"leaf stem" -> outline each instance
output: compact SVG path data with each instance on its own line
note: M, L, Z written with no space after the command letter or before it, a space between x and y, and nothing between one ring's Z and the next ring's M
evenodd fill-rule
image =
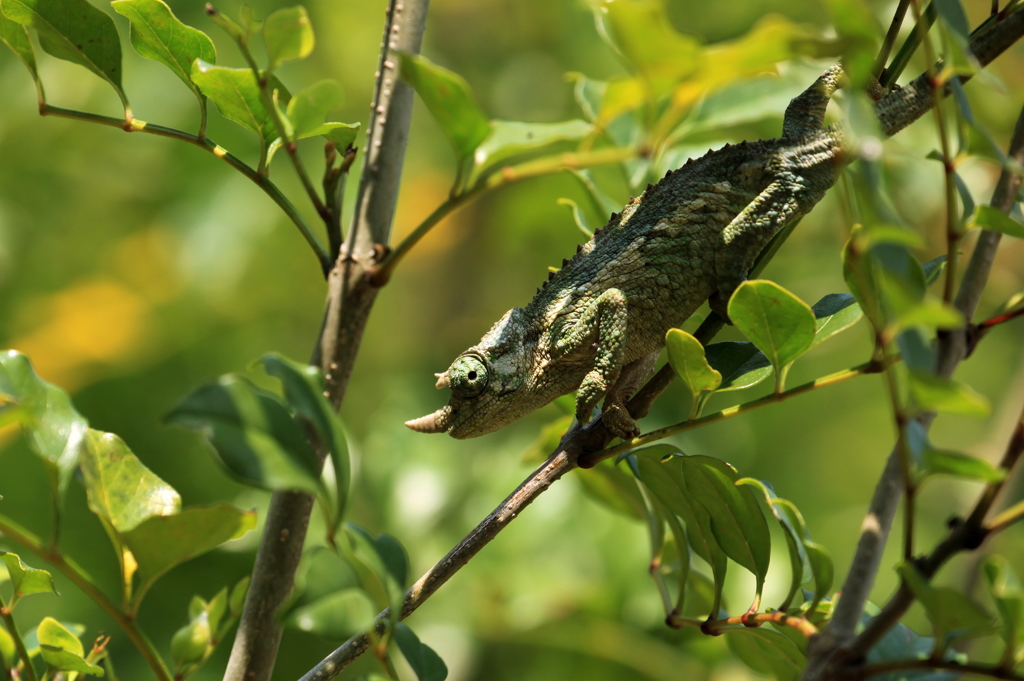
M0 595L0 619L3 619L5 626L12 638L19 656L23 664L24 674L26 681L37 681L37 677L22 637L13 616L13 607L8 609ZM4 666L0 664L0 670Z
M30 532L6 516L0 515L0 533L28 549L58 570L91 599L118 624L139 651L159 681L172 681L173 677L154 646L137 626L135 620L115 605L94 583L84 570L71 559L54 550L45 547L41 541Z
M312 249L326 275L332 263L324 246L314 234L298 210L269 178L261 174L209 138L173 128L145 122L135 118L128 129L121 119L85 112L55 107L45 103L40 105L40 114L72 119L118 128L130 132L141 132L174 139L191 144L205 150L226 162L253 182L276 203L295 225Z
M858 376L882 372L883 363L870 361L860 365L830 374L779 393L774 392L752 401L727 408L718 412L655 430L619 444L580 458L580 467L590 467L603 460L638 447L684 432L737 416L771 404L777 403L820 388L836 384Z
M636 149L613 147L598 150L559 154L526 161L516 165L508 165L478 179L474 185L466 190L452 195L441 204L392 250L378 265L374 275L376 281L382 284L388 280L399 261L436 225L451 213L483 192L499 188L521 180L540 176L568 169L583 168L620 162L634 157L639 153Z
M719 635L725 627L740 628L735 625L741 625L745 627L752 627L767 623L771 623L792 628L800 633L808 639L817 634L818 630L815 625L803 617L790 615L780 611L760 613L751 613L714 620L704 621L698 621L697 624L705 634ZM690 621L682 621L682 625L691 625Z
M872 72L880 81L886 71L885 66L895 42L898 37L900 29L911 0L900 0L892 19L876 59Z

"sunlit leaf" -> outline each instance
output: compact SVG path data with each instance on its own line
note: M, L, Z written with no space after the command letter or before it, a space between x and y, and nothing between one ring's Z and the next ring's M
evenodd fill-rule
M688 388L695 400L701 392L716 390L722 382L722 375L710 366L705 356L704 348L697 339L690 334L679 329L670 329L666 335L666 346L669 362L676 373Z
M243 511L227 504L220 503L209 506L189 508L173 515L153 516L122 535L123 542L132 553L137 564L137 573L143 592L164 573L179 564L213 549L227 541L241 536L256 527L256 511Z
M298 139L310 136L310 132L324 124L328 113L341 105L343 97L339 85L334 80L321 80L296 93L288 103L286 114L291 124L294 137Z
M14 350L0 353L0 399L10 400L17 405L18 421L27 433L30 449L42 459L52 493L59 503L77 466L81 447L87 430L87 421L74 408L68 395L56 386L41 380L34 371L28 358Z
M413 631L406 625L400 622L395 627L394 636L399 648L420 681L444 681L447 677L448 671L446 665L433 649L422 643Z
M205 612L198 617L193 619L173 635L170 646L172 659L177 669L182 670L188 666L199 662L205 657L210 646L213 633L208 617Z
M815 316L809 307L801 300L774 282L763 280L742 282L729 301L728 312L731 320L770 360L780 376L777 385L781 385L789 365L812 345L815 335Z
M50 617L45 617L38 626L36 632L42 658L51 669L62 671L78 672L96 676L104 676L103 669L86 661L81 640L56 620Z
M910 394L919 410L958 414L976 417L986 417L991 409L988 400L968 386L952 379L946 379L929 372L911 369L908 373Z
M460 76L431 62L420 55L401 53L401 77L413 87L451 141L460 160L468 158L491 132L490 122L475 100L465 80Z
M160 62L166 66L199 97L201 92L191 79L192 64L197 58L212 64L216 61L216 52L212 41L206 34L179 21L163 0L116 0L111 3L112 8L131 22L130 36L133 47L143 57Z
M238 69L215 66L198 58L192 65L191 79L200 88L201 92L217 105L218 110L226 117L258 135L263 143L267 144L278 136L276 128L269 113L263 103L255 76L249 68ZM278 91L278 101L284 103L290 99L290 93L275 79L271 79L270 89Z
M834 335L850 327L864 315L853 295L844 293L834 293L827 295L813 305L811 309L815 318L815 335L811 345L812 348Z
M993 206L985 205L978 205L968 221L968 228L981 228L994 231L1017 238L1024 238L1024 226L1014 219Z
M14 593L11 601L7 606L13 609L16 602L23 596L38 593L50 593L57 594L51 574L45 570L33 568L25 564L17 554L4 551L0 551L0 557L6 566L9 579Z
M571 120L555 123L530 123L498 120L490 121L490 132L479 144L473 153L473 161L476 173L481 173L514 156L536 151L561 142L578 140L588 135L593 129L593 125L581 120Z
M227 470L242 482L266 489L300 490L315 494L319 489L320 466L300 427L277 396L257 388L241 377L228 375L215 382L201 387L183 400L167 417L167 421L190 428L204 431Z
M30 40L25 26L10 19L0 11L0 38L17 56L29 70L42 96L41 84L38 73L34 50ZM1 11L4 3L0 2Z
M117 533L122 534L135 528L149 518L176 514L180 509L180 496L173 488L145 467L117 435L89 429L82 454L81 468L90 509L110 524Z
M301 6L276 10L263 21L263 34L269 60L269 70L274 70L283 62L303 59L311 53L315 45L315 37L307 11Z
M107 82L115 89L125 107L129 105L121 85L122 72L120 42L115 25L111 17L85 0L3 0L2 11L7 18L36 30L42 49L56 58L82 65Z
M938 475L948 475L964 479L978 480L983 482L994 483L1001 482L1006 476L1006 471L993 465L987 461L955 452L934 449L929 447L924 452L922 462L923 469L927 474Z

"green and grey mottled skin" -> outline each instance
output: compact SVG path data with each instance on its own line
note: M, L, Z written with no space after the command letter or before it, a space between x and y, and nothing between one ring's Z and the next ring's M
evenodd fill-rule
M729 145L683 165L634 199L553 275L527 306L507 312L478 343L461 354L439 378L436 386L452 388L450 403L438 411L405 424L417 432L447 432L455 438L469 438L495 431L562 395L577 390L576 417L584 424L602 399L604 423L619 437L631 437L639 431L623 404L650 374L669 328L678 327L707 299L721 313L732 292L745 278L757 256L776 233L811 210L836 182L845 163L840 129L824 125L825 108L843 73L836 65L790 103L785 115L782 138Z

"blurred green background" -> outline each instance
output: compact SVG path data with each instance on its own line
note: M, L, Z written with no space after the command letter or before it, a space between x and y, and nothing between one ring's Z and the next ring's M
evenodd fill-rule
M0 343L29 354L42 377L67 389L92 427L120 434L147 466L179 490L186 506L225 499L264 511L269 496L234 484L216 464L199 435L162 424L161 417L195 386L226 372L246 372L251 361L273 349L300 360L309 357L320 322L325 287L314 258L295 229L255 186L207 153L169 140L37 115L33 83L13 54L0 50ZM407 547L415 576L433 564L529 473L535 462L523 460L543 426L561 413L552 405L491 436L467 441L411 433L401 423L443 404L430 373L442 370L510 307L527 303L549 267L572 253L581 236L559 197L582 200L577 184L564 174L522 183L485 196L444 221L405 261L376 303L342 413L350 432L356 473L352 519L375 531L394 533ZM576 473L556 485L410 619L410 626L446 660L453 679L740 679L757 677L728 654L724 641L667 629L648 568L645 527L591 499ZM894 436L881 378L854 381L677 438L680 448L729 460L744 475L765 479L803 511L814 537L832 552L840 580L846 569L868 497ZM509 120L556 121L580 117L565 71L604 79L624 71L599 35L585 0L432 0L423 53L465 77L488 115ZM307 3L318 38L314 55L279 74L293 91L326 77L341 82L346 102L335 120L365 122L385 12L382 0L312 0ZM990 419L940 418L933 438L944 447L996 459L1021 402L1020 322L998 328L958 374L994 401ZM838 199L839 187L802 224L764 273L809 302L844 287L839 254L849 226ZM943 252L942 166L923 157L937 144L928 118L890 142L884 167L895 207L930 241L922 261ZM141 610L142 624L162 650L185 620L188 596L209 596L248 573L258 534L178 567L158 584ZM394 233L400 238L445 199L454 161L445 137L417 103ZM739 0L727 6L669 0L668 12L677 29L710 42L738 37L769 11L826 32L830 18L822 2ZM136 56L127 41L127 22L115 15L124 45L124 86L138 118L189 130L199 123L194 99L166 68ZM15 433L0 431L0 489L3 511L41 534L50 524L42 470ZM86 641L105 630L122 679L149 678L149 672L118 629L59 576L60 597L36 596L18 608L24 629L46 614L87 625ZM1024 96L1024 49L1017 45L991 68L1004 85L980 81L967 88L977 118L1004 149ZM66 550L114 594L118 568L100 525L85 509L84 493L74 484L67 500ZM84 69L43 56L40 72L53 105L119 116L116 94ZM871 346L864 323L816 349L792 369L789 386L863 361ZM777 136L784 106L826 63L787 66L776 116L693 140L701 150L730 141ZM945 519L972 499L975 488L932 482L921 499L921 547L940 536ZM274 678L295 679L335 646L335 642L288 630ZM1021 243L1006 241L981 308L983 314L1022 288ZM242 66L241 59L196 2L171 1L178 17L215 38L220 65ZM255 165L255 145L243 129L213 114L209 136ZM689 406L678 385L656 405L643 430L685 419ZM960 170L979 200L988 200L998 167L972 158ZM746 610L753 581L734 566L727 594L731 612ZM1024 554L1020 531L1010 531L996 543L1018 566ZM299 203L299 188L284 160L277 163L272 177ZM219 679L230 645L228 641L195 679ZM779 599L789 578L782 552L767 595ZM893 554L884 559L877 599L893 587ZM896 3L871 3L883 27ZM625 203L626 189L610 180L604 190ZM989 4L978 1L967 7L975 24ZM257 17L285 5L256 0ZM314 143L307 151L310 168L320 168ZM230 0L217 8L234 15L239 5ZM347 676L374 669L364 659ZM730 405L719 396L709 410Z

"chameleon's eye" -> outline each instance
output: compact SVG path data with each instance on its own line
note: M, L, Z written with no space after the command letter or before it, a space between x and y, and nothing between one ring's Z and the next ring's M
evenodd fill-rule
M455 396L462 398L470 398L478 396L486 388L488 380L487 367L479 357L471 355L467 355L456 360L448 372L450 386Z

